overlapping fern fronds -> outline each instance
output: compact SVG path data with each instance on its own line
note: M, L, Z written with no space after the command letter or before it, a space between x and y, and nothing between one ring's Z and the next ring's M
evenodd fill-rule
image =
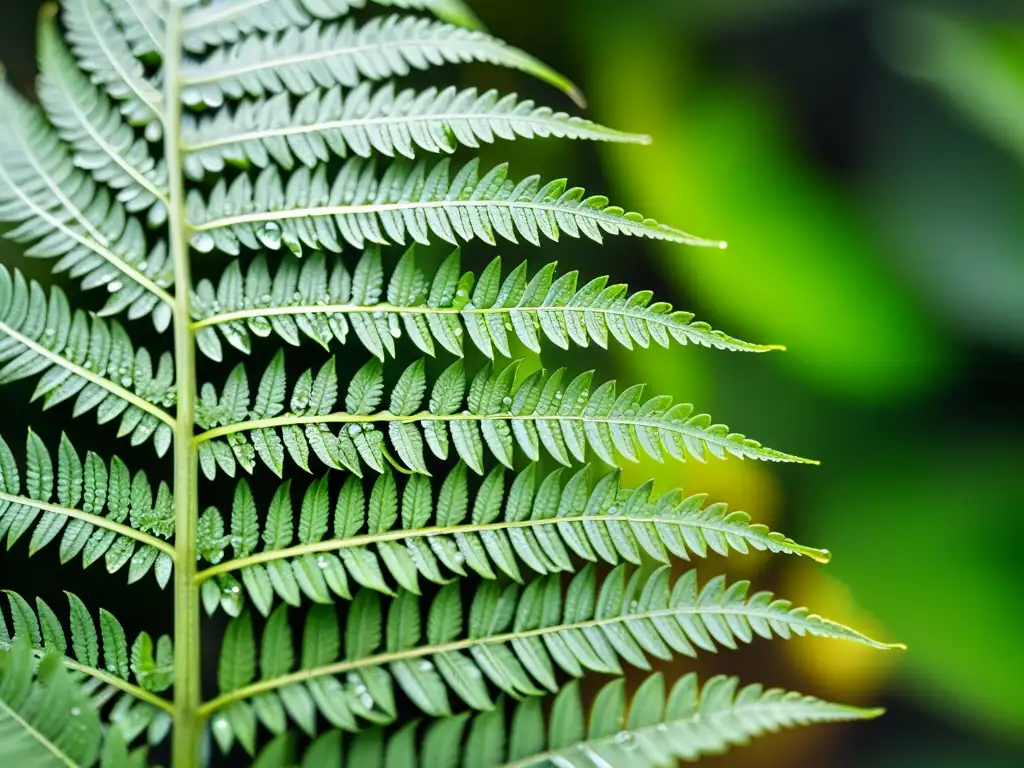
M695 246L724 247L539 174L512 177L506 163L483 167L478 149L501 140L565 139L646 144L647 138L484 86L410 83L462 62L485 62L539 78L583 103L569 79L487 32L461 0L65 0L45 6L39 29L39 106L0 82L0 221L4 235L106 300L75 308L62 286L45 287L14 266L0 266L0 384L35 379L34 396L50 414L94 415L102 430L154 448L164 470L105 457L44 424L26 436L0 437L0 538L66 564L77 558L173 589L174 639L133 630L69 592L67 621L42 598L9 591L0 619L0 759L13 766L143 768L169 738L174 768L196 768L204 742L247 751L261 768L295 765L510 766L651 766L715 753L781 727L867 718L878 714L717 677L700 688L691 674L670 687L655 673L627 701L623 675L662 660L807 635L893 648L748 584L674 568L690 558L772 552L828 562L829 552L805 546L699 494L623 487L617 471L626 461L740 459L807 463L757 442L666 396L514 358L576 347L688 347L759 353L779 348L730 337L653 295L581 269L513 267L457 248L623 236ZM201 609L229 614L217 665L217 695L203 702ZM229 509L201 504L210 480L239 470L283 478L267 499L239 480ZM289 369L280 347L309 342L346 355L343 378L326 354ZM241 363L200 380L195 349L215 363L264 345L265 370ZM586 713L577 679L590 674L610 677ZM162 339L136 343L132 321L148 317ZM300 488L284 476L293 467L329 470ZM416 265L433 262L444 243L457 247L434 271ZM399 714L417 710L427 720L397 724Z

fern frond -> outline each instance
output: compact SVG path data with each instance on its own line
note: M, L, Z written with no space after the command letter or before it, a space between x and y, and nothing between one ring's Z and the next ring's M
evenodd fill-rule
M207 47L232 43L255 32L273 33L310 24L314 19L329 20L341 18L353 10L362 9L369 4L415 10L429 10L441 19L468 27L479 27L479 22L462 0L220 0L202 7L195 7L186 14L184 21L184 44L187 50L201 54Z
M723 243L708 241L609 204L604 196L585 197L583 188L568 188L565 179L542 184L537 175L516 183L509 179L507 164L496 166L481 177L478 158L467 162L452 178L447 157L434 164L395 162L377 180L374 161L355 158L347 161L332 184L323 165L312 171L302 166L285 181L276 167L267 167L254 183L243 173L229 186L221 179L207 198L194 189L188 196L188 216L195 232L190 243L199 252L219 251L237 256L242 248L278 250L282 245L300 255L304 247L340 252L344 242L359 249L368 244L404 244L409 240L429 245L431 235L453 244L478 239L494 246L496 234L514 243L519 236L538 246L542 237L557 241L561 234L602 242L604 232L702 246L724 247Z
M162 96L158 87L147 78L143 65L134 55L106 0L64 0L62 4L68 41L82 70L89 74L94 83L101 85L114 100L118 102L120 111L131 124L146 127L147 138L154 141L161 137L163 114Z
M644 680L627 706L624 680L608 682L596 696L588 719L576 681L568 685L555 699L546 729L539 699L524 699L513 715L505 758L501 768L530 768L534 766L577 765L588 768L616 765L651 768L723 753L733 746L747 745L751 739L786 728L869 719L879 716L882 710L851 707L780 689L765 689L758 683L740 688L737 677L714 676L701 687L694 672L679 679L666 697L664 678L658 673ZM497 737L497 745L505 744L505 733L498 737L498 729L505 726L499 713L499 717L478 716L469 737L481 742Z
M173 269L163 242L150 249L142 224L87 175L75 167L73 159L35 107L24 100L5 83L0 83L0 220L18 225L4 236L20 243L34 243L25 253L30 257L59 259L54 271L68 271L72 277L82 278L84 288L106 287L111 294L101 314L110 315L126 310L131 319L151 314L158 329L164 330L170 322L173 299L166 289L173 283Z
M232 475L237 463L251 473L257 457L277 474L282 474L286 449L294 462L308 471L310 451L328 466L362 475L362 463L379 473L392 462L382 428L386 423L391 445L407 468L428 475L423 452L424 441L437 458L447 459L454 445L455 453L477 473L483 474L484 449L510 468L516 444L532 462L539 459L541 448L560 463L585 462L588 446L603 462L619 467L621 458L637 462L642 453L662 462L667 454L676 460L736 457L779 462L814 463L767 447L712 421L708 414L694 414L691 404L674 404L668 395L643 400L643 386L629 387L616 397L615 381L605 382L591 392L592 371L564 382L565 368L549 373L541 369L517 383L518 361L498 371L488 364L476 374L466 397L466 377L461 360L440 374L433 387L427 411L420 411L427 384L422 359L410 365L392 391L389 410L377 411L384 394L383 368L376 359L362 367L349 384L344 412L333 412L339 391L333 358L314 377L308 370L296 380L285 416L285 378L283 353L278 353L261 380L256 408L249 410L251 395L243 366L235 367L219 399L210 385L204 385L196 419L206 431L196 437L202 469L212 480L218 467ZM341 424L337 435L330 426Z
M626 143L649 143L649 137L622 132L518 98L513 94L502 96L495 90L480 93L477 89L429 88L420 93L408 88L397 93L391 82L376 90L365 82L343 97L340 87L313 91L296 102L287 92L270 98L242 101L236 108L217 111L209 116L186 116L183 131L186 173L200 181L206 173L220 173L227 163L264 168L275 163L290 171L298 162L311 168L329 160L332 155L369 157L375 152L391 157L398 155L413 159L419 151L451 154L460 146L475 148L502 139L550 137Z
M350 476L335 497L329 493L327 476L307 487L299 516L294 515L290 482L277 489L266 515L259 515L247 483L239 483L228 533L222 515L211 507L200 519L199 550L212 566L198 573L209 612L221 605L237 614L242 601L221 598L236 595L237 575L254 606L266 617L277 598L297 607L303 598L328 605L338 597L350 600L349 578L360 586L394 595L393 584L419 595L419 578L442 585L469 572L486 580L505 576L521 583L520 562L539 575L576 570L572 554L586 561L641 564L646 557L663 564L679 558L755 550L806 556L823 563L830 559L829 552L804 546L719 503L704 507L705 495L685 496L679 489L652 498L653 482L636 489L621 488L617 471L590 484L588 467L578 471L563 485L562 469L539 479L533 464L513 479L506 495L504 469L492 470L471 500L465 464L459 462L447 476L436 500L429 480L420 474L409 477L401 490L392 472L378 477L367 500L360 481ZM235 557L222 562L229 542Z
M216 49L207 57L182 62L183 100L190 106L219 107L227 99L238 99L248 94L257 97L286 91L301 96L319 87L329 88L338 85L353 88L365 80L383 80L446 63L480 62L520 70L548 83L580 101L579 91L570 81L535 58L483 32L415 16L377 17L358 27L352 19L340 24L313 23L307 27L288 26L280 35L268 37L251 36L230 47Z
M64 657L67 668L128 694L136 699L166 711L170 709L170 702L154 694L168 690L173 682L171 668L173 653L171 638L164 634L155 644L148 633L142 631L129 648L124 629L116 617L104 609L99 610L99 633L90 611L82 600L71 592L66 592L69 603L68 633L64 623L45 601L37 597L35 608L19 594L5 589L13 628L13 642L4 617L0 611L0 648L8 649L22 639L39 656L54 654Z
M11 648L0 653L0 758L14 766L38 766L46 768L87 765L93 765L99 756L102 738L101 720L85 692L75 684L58 655L47 655L37 667L27 642L19 640Z
M384 612L378 592L361 590L346 613L344 659L338 619L332 606L315 605L307 615L302 636L302 656L296 669L286 606L279 606L269 620L260 643L254 639L251 616L245 612L229 625L220 654L219 695L200 709L224 721L220 728L234 728L233 721L259 719L274 733L284 730L286 713L304 730L313 734L317 709L333 726L355 730L359 719L387 723L395 718L395 685L424 713L437 717L451 714L449 690L471 708L490 709L494 706L485 681L515 698L560 690L556 669L576 678L586 671L622 675L622 661L641 669L650 669L649 657L663 659L752 642L755 637L817 636L852 641L884 650L891 647L762 592L747 598L748 582L737 582L726 589L724 577L715 577L699 590L695 571L689 571L671 585L667 566L647 576L618 566L599 585L594 567L588 566L572 579L565 594L557 574L533 581L521 590L516 584L503 589L491 580L483 583L465 607L457 583L445 586L422 616L419 596L402 590ZM258 682L256 658L263 659Z
M83 461L66 436L62 436L54 474L50 451L38 436L29 431L26 449L25 478L26 486L23 491L18 463L6 442L0 437L0 538L6 535L8 549L35 526L29 545L29 554L33 555L61 536L59 552L61 563L69 562L81 553L84 568L103 558L108 573L113 573L128 565L128 583L136 582L152 569L161 587L168 583L173 565L173 548L165 540L174 533L173 503L168 485L160 482L154 503L152 488L144 472L132 475L124 463L116 457L108 465L90 451ZM57 499L52 503L55 479Z
M109 323L99 318L90 318L81 310L72 311L64 293L57 286L51 289L49 299L37 281L27 282L19 271L10 272L0 264L0 365L0 385L43 373L32 399L43 398L44 408L49 408L76 396L75 416L97 409L98 423L106 423L120 416L119 436L130 436L134 446L152 439L159 455L166 453L173 435L174 419L162 406L173 406L175 400L174 369L169 353L162 354L154 374L152 358L144 347L136 351L124 329L115 321Z
M109 0L110 8L121 27L134 55L141 59L163 56L166 34L165 19L168 11L167 0Z
M462 753L466 768L528 768L534 766L578 766L582 768L607 768L613 766L652 768L726 752L730 747L747 745L751 739L787 728L870 719L881 715L881 711L832 703L798 693L752 685L740 688L738 679L715 675L701 687L694 672L679 679L666 697L665 680L659 672L645 679L628 703L624 679L608 682L595 696L588 714L575 680L560 691L546 717L539 697L527 697L518 703L507 721L507 702L500 700L493 710L471 717L465 712L427 725L413 721L390 733L379 726L351 735L334 729L313 740L297 762L294 734L288 733L275 737L263 748L253 768L278 768L283 765L327 765L357 768L362 765L384 765L384 755L393 765L411 768L430 768L453 764L452 755Z
M153 226L159 226L167 220L168 177L165 162L154 160L144 139L136 137L134 130L124 122L105 94L89 82L78 69L60 37L54 19L44 19L39 26L39 54L41 75L39 97L62 139L75 149L75 166L90 171L96 180L118 191L117 199L132 213L149 210L148 221Z
M345 344L351 330L361 344L379 359L395 355L395 340L405 334L426 354L435 355L435 342L461 358L464 350L464 329L476 348L492 360L498 354L511 357L510 337L539 353L543 338L566 350L571 345L608 347L610 338L631 350L635 345L645 348L654 343L667 348L673 341L731 351L767 352L781 347L754 344L730 337L664 302L653 302L650 290L629 294L627 285L609 285L604 276L579 287L576 270L555 278L555 263L549 263L529 279L525 261L501 280L501 257L496 258L476 277L471 273L460 273L460 251L453 252L438 269L431 284L416 266L413 248L400 259L389 281L385 281L380 252L375 246L364 253L351 275L340 258L329 259L318 253L304 259L286 256L272 277L263 254L255 258L244 274L237 262L231 262L216 285L201 280L191 302L198 345L206 355L217 361L224 357L218 333L234 347L247 354L251 351L251 333L261 338L274 334L296 346L304 335L328 349L332 339Z

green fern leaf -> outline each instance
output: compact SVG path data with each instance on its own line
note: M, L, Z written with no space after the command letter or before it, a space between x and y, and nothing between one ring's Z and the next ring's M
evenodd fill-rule
M850 707L791 692L754 685L739 688L738 679L716 675L701 687L694 672L676 682L666 700L664 679L659 673L646 679L627 706L623 680L607 684L597 695L585 734L581 728L587 720L577 683L571 683L556 697L552 711L564 713L558 722L553 718L539 753L537 738L544 739L544 731L515 738L524 731L515 724L532 720L533 701L521 703L513 718L513 738L509 746L508 762L492 763L507 768L559 765L566 761L582 759L587 766L626 765L647 768L723 753L733 746L746 745L753 738L786 728L875 718L882 711Z
M117 198L131 214L148 210L148 221L151 226L159 226L167 220L167 171L163 161L154 161L144 139L138 138L130 126L123 122L106 95L98 89L79 71L61 39L54 20L43 19L39 29L39 50L41 77L39 95L49 117L62 139L75 149L75 165L90 171L96 180L118 191Z
M675 311L665 302L652 302L651 291L630 294L626 285L609 285L606 278L598 278L579 288L575 270L555 278L555 264L548 264L528 281L525 261L500 281L501 261L498 257L484 270L473 292L459 286L472 286L475 279L471 272L460 276L458 250L440 266L431 286L416 266L412 248L401 258L386 287L379 249L371 248L361 257L353 278L339 258L329 259L318 253L304 259L285 257L272 277L263 255L255 258L244 274L236 261L227 267L216 286L201 280L192 301L199 348L215 361L224 357L219 336L244 353L251 352L252 338L275 335L296 346L304 336L327 348L332 340L345 344L351 334L379 359L395 355L396 339L406 334L420 351L434 356L437 344L455 355L463 356L466 335L486 357L511 356L510 339L517 339L531 351L540 352L543 339L563 348L593 344L605 349L612 340L626 347L670 346L673 341L732 351L763 352L781 348L741 341L693 320L693 314Z
M113 615L103 609L99 609L99 629L89 610L79 597L69 592L70 617L67 633L64 624L44 601L37 597L35 610L21 595L7 590L6 594L14 631L2 645L6 651L23 640L36 656L55 654L64 658L64 665L73 671L145 705L146 709L169 710L171 703L154 694L167 690L171 684L171 639L166 636L160 637L158 659L153 657L151 637L141 632L130 652L123 626ZM7 637L6 621L0 611L1 632ZM70 654L67 640L70 635Z
M152 440L160 456L170 448L174 419L161 407L173 405L175 397L173 364L168 353L161 356L155 371L148 350L135 350L126 332L118 323L88 317L80 309L73 313L63 292L57 286L51 289L49 299L38 283L26 281L19 271L10 272L0 264L0 307L6 310L0 320L0 384L42 374L34 394L48 408L76 396L75 415L97 409L97 419L101 424L121 416L119 436L130 435L133 446Z
M0 223L6 236L81 284L110 294L98 313L73 308L61 287L44 288L13 268L0 266L0 384L34 378L44 410L73 400L72 418L93 411L137 447L151 440L160 458L174 446L173 488L156 467L143 472L29 431L23 457L0 438L0 540L124 574L132 584L152 572L162 588L174 577L174 638L127 631L115 616L68 593L68 616L10 590L0 610L0 755L13 765L141 768L174 730L170 758L177 767L208 759L208 743L249 754L259 768L295 765L491 766L661 764L718 752L780 727L875 714L715 677L702 688L688 675L668 693L661 675L648 676L628 703L624 670L768 639L809 635L895 649L741 581L670 574L679 560L762 551L829 560L828 551L806 547L700 495L621 487L619 474L584 464L721 458L808 462L763 446L672 399L557 369L521 368L514 348L698 345L748 353L776 349L732 338L642 291L547 264L532 274L525 262L504 274L500 257L464 273L458 244L632 236L698 246L726 247L621 209L562 180L510 179L507 164L480 168L484 144L547 137L642 143L648 141L500 92L442 82L409 88L397 78L480 61L534 75L583 102L573 83L533 57L486 33L462 0L65 0L44 5L39 31L40 109L0 82ZM263 370L235 365L220 387L198 381L194 349L219 362L227 345L248 355L255 337L349 345L341 384L334 358L291 371L278 347ZM274 494L239 480L230 507L200 506L198 475L254 473L259 465L283 479ZM204 701L202 611L228 614L216 673L219 694ZM151 347L135 345L114 314L174 333ZM417 268L415 247L441 241L457 246L433 273ZM443 351L461 359L435 366L426 356L391 371L404 335L429 358ZM615 677L585 711L576 679L592 672ZM295 487L283 477L288 464L339 470ZM386 245L410 245L392 269L381 253ZM230 257L222 271L193 257L215 251ZM490 362L468 374L461 358L478 352ZM544 476L536 465L544 454L564 466ZM347 247L362 252L348 265L338 256ZM407 719L417 709L434 722Z
M453 63L477 61L520 70L549 83L578 99L578 89L564 77L530 55L482 32L424 18L409 16L376 17L358 28L352 19L339 25L325 25L315 22L305 28L290 26L277 37L250 36L229 47L216 49L203 60L185 60L182 65L183 99L190 106L219 107L228 99L288 92L301 96L310 93L318 86L329 87L340 85L353 88L364 80L378 80L407 75L411 70L426 70L442 62Z
M362 589L351 605L343 660L337 660L340 649L332 640L320 654L307 655L297 671L251 683L250 667L202 709L211 715L257 696L288 696L308 702L300 710L318 710L335 724L352 717L377 721L394 720L395 685L428 715L439 717L450 714L449 690L470 706L493 707L485 689L476 682L485 678L498 689L515 697L559 690L556 668L578 678L584 670L621 675L623 661L642 669L650 669L648 657L667 659L676 654L695 656L698 649L734 648L753 639L810 635L852 641L883 649L891 647L762 592L747 598L747 581L725 586L724 577L716 577L699 590L695 571L686 572L672 587L666 566L646 576L617 566L599 587L592 565L574 576L563 599L559 578L553 575L529 583L524 590L486 582L474 593L460 631L457 620L434 618L438 613L461 613L457 584L446 586L428 609L427 626L432 628L426 644L422 644L422 619L417 597L401 591L384 616L378 593ZM245 629L251 620L245 614L232 622L227 633L232 645L222 656L250 659L257 655L257 643ZM324 632L339 621L330 607L317 606L314 630L307 620L306 631ZM336 680L346 674L347 685Z
M306 750L301 764L356 766L362 758L378 765L385 755L398 766L455 766L458 752L451 745L460 743L467 767L557 765L570 760L585 766L631 765L650 766L668 764L679 758L690 760L723 752L729 747L748 743L751 738L790 727L876 718L881 711L849 707L775 689L767 691L756 685L739 690L736 678L713 677L701 689L694 674L687 675L674 686L666 701L664 681L660 674L646 678L627 707L624 681L609 683L596 695L588 720L576 683L571 683L557 697L551 710L551 726L545 727L539 698L528 697L514 709L510 726L506 726L504 701L492 710L470 719L465 714L442 719L426 727L414 722L388 733L377 727L352 736L336 731L325 733ZM270 741L254 765L264 768L295 763L294 734L284 734Z
M131 124L146 127L147 138L155 141L161 137L163 113L162 96L157 86L147 78L143 64L133 56L131 48L119 27L110 6L105 0L65 0L62 4L68 41L82 70L89 74L93 82L103 86L111 97L120 104L120 111Z
M273 497L262 534L263 550L223 562L227 542L252 536L251 528L235 526L227 537L222 526L205 540L204 557L212 566L197 576L203 583L231 574L239 575L250 599L263 616L271 612L274 596L296 607L303 596L321 605L351 598L350 579L363 587L394 595L392 585L419 594L419 578L441 585L468 573L490 580L502 575L523 583L520 563L539 576L577 569L572 555L587 561L642 564L647 557L661 563L714 553L765 551L805 556L827 563L829 552L806 547L751 521L745 512L729 512L724 504L704 505L704 495L685 497L680 489L652 497L652 482L634 490L619 487L618 472L589 483L587 467L577 472L564 484L562 469L539 480L532 465L512 481L506 495L503 470L494 469L471 501L465 465L460 462L446 478L435 504L429 480L420 474L409 477L401 491L390 472L376 480L368 504L360 484L351 478L331 502L327 476L312 484L304 495L297 537L294 523L290 482L281 486ZM333 538L326 538L329 508L334 508ZM250 499L247 483L242 482L236 495Z
M206 431L196 437L203 471L213 480L218 468L232 475L237 465L251 473L258 453L251 442L253 433L281 430L291 459L305 468L309 449L327 466L361 475L363 464L378 473L394 461L388 455L384 424L395 449L406 454L407 462L424 471L423 442L441 460L453 453L482 475L485 450L507 466L511 466L513 449L518 446L532 462L538 460L542 450L564 465L586 461L587 448L611 466L619 466L622 459L637 461L644 454L662 462L666 454L677 460L735 457L778 462L814 463L805 459L768 448L694 411L690 404L675 404L665 395L644 400L642 386L631 387L616 395L615 382L607 382L591 390L592 372L581 374L566 383L564 368L551 373L541 370L517 382L518 361L500 370L485 366L474 378L467 397L465 375L461 361L448 368L434 383L427 410L399 415L386 410L374 412L381 400L383 381L379 361L373 360L351 380L344 412L332 412L338 396L332 387L313 408L307 396L291 398L292 412L271 418L245 420L245 408L231 412L231 402L250 402L242 366L235 369L216 407L204 408L198 414L199 425ZM265 465L280 474L280 462L260 458ZM338 433L331 432L333 425L341 425ZM334 370L332 360L324 368ZM306 452L295 449L305 443Z
M327 20L342 18L351 11L361 9L370 4L406 9L429 10L443 20L469 27L479 26L479 22L461 0L222 0L218 3L189 10L184 20L184 44L187 51L202 52L208 47L234 42L254 32L273 33L310 24L314 19Z
M275 163L290 171L298 162L311 168L329 160L332 155L369 157L376 153L414 158L419 151L451 154L460 146L475 147L501 139L552 137L614 142L649 143L649 137L620 132L546 107L537 107L532 100L519 100L513 93L503 97L494 89L481 94L474 87L460 91L452 87L439 91L433 87L418 93L410 89L396 92L391 82L375 91L365 82L343 97L340 88L313 91L296 102L286 92L265 100L244 100L233 110L221 110L210 116L187 117L183 129L185 167L190 177L201 180L206 173L221 173L226 163L263 168Z
M111 295L101 314L110 315L126 310L131 319L151 314L159 331L170 323L172 298L166 289L173 283L173 272L163 243L150 248L140 221L128 215L122 204L112 199L106 189L76 168L68 151L35 109L4 83L0 83L0 220L18 225L4 235L18 243L34 243L25 255L42 258L59 258L55 271L68 271L72 277L81 277L85 288L106 287Z
M101 721L87 694L75 684L57 654L47 654L36 668L28 642L22 637L8 650L0 652L0 759L11 761L12 765L54 768L94 764L99 755L102 737Z
M470 160L451 178L447 158L428 168L425 163L394 162L378 181L373 162L354 157L344 165L333 184L328 182L324 165L312 172L302 166L285 181L275 167L266 168L254 182L242 174L229 187L224 180L218 182L206 201L198 191L188 194L188 214L195 232L190 243L198 252L217 250L237 256L242 248L277 250L283 245L299 255L305 247L341 252L343 242L360 249L367 243L404 244L408 239L429 245L431 235L453 244L478 239L493 245L497 235L514 243L519 236L538 246L542 236L556 241L562 233L601 242L605 232L701 246L724 247L721 243L707 241L611 205L603 196L585 197L581 188L567 188L565 180L556 180L542 186L539 177L529 177L517 184L509 179L505 163L480 176L478 159Z
M167 13L166 0L110 0L110 8L121 27L134 55L142 60L163 55L166 36L165 20Z
M165 587L171 575L173 547L163 540L173 533L173 516L170 492L165 483L160 483L155 506L149 482L143 472L137 473L133 479L124 463L115 457L108 467L96 454L89 452L83 462L67 437L62 437L55 476L49 450L38 436L29 432L26 450L26 487L22 490L19 466L6 442L0 437L0 538L6 535L8 549L35 526L29 546L30 556L60 538L59 551L61 562L67 563L82 553L85 568L104 557L108 572L113 573L129 564L128 583L136 582L152 569L161 587ZM57 500L53 502L54 478L56 482ZM125 524L130 515L131 525Z

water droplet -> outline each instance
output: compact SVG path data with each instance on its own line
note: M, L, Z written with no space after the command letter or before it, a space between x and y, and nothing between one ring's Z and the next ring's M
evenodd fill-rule
M197 251L201 253L209 253L215 248L215 241L212 235L207 232L199 232L192 236L191 243L192 247Z
M316 561L317 567L321 569L325 569L330 565L326 557L322 555L317 557Z
M91 370L92 369L92 365L91 361L86 360L83 364L83 368L87 370Z
M113 280L107 284L107 289L109 293L115 293L123 288L121 281Z
M616 515L618 511L617 509L614 505L609 508L608 513L610 515Z
M457 565L461 565L465 563L465 556L460 552L458 552L453 555L453 562Z
M269 294L263 294L260 298L260 302L264 305L269 305L272 300L272 296Z
M281 247L282 240L281 227L275 222L267 222L257 234L260 241L269 249L276 250Z
M624 750L632 750L636 748L637 744L636 736L632 733L627 731L623 731L616 735L615 738L616 743Z
M120 384L124 387L129 387L132 383L132 378L129 376L123 376L120 380Z
M48 338L52 338L56 334L55 329L51 328L46 328L44 332L44 336Z
M368 709L372 708L374 704L374 700L372 696L368 693L364 693L358 697L360 703L364 708Z
M149 266L147 261L143 261L138 264L137 268L139 272L144 272L148 269L148 265Z
M221 718L217 718L214 724L215 728L222 731L230 727L226 719Z
M453 332L455 337L460 337L463 333L463 331L461 327L456 327Z
M70 715L74 717L74 716L78 716L82 713L80 708L76 706L77 707L72 707L70 710Z
M302 296L301 292L297 291L295 291L292 296L293 300L293 301L297 302L301 301L303 297Z
M502 401L503 405L507 407L511 406L513 401L511 397L507 396L505 396Z
M348 428L348 432L350 436L355 436L362 432L362 426L359 424L351 424Z
M422 660L418 665L418 669L422 672L429 672L433 670L434 666L431 661L427 660Z
M561 400L563 396L562 392L558 391L560 392L556 392L554 396L555 400Z

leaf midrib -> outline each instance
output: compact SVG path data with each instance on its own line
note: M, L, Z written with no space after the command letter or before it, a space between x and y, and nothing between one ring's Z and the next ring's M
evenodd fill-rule
M242 422L214 428L196 435L193 440L197 444L234 433L293 425L339 423L344 424L381 423L415 423L471 421L579 422L654 429L673 432L726 449L731 449L751 458L768 458L772 460L795 463L814 464L819 462L763 447L754 448L741 442L734 442L706 431L657 420L609 416L567 415L518 415L503 413L485 415L466 413L437 415L426 411L406 416L395 415L386 410L375 414L365 415L355 415L341 412L324 415L297 416L288 415Z
M791 611L772 610L770 605L750 607L744 602L741 607L697 604L593 619L515 632L509 632L478 638L470 638L433 645L418 646L407 650L381 653L352 660L344 660L321 666L297 670L286 675L259 681L221 695L200 706L200 714L205 717L237 700L245 699L293 684L368 667L378 667L397 662L488 646L504 644L552 634L566 633L630 622L641 622L661 618L704 615L757 617L769 622L784 622L791 627L800 627L810 632L820 632L822 627L834 627L848 633L836 637L863 643L885 650L890 647L872 640L836 623L817 616Z
M52 351L0 321L0 333L7 335L40 356L45 357L53 363L94 384L165 423L173 429L176 422L172 416L154 404L106 378L70 361L58 353Z
M186 70L180 80L185 87L194 87L241 77L269 69L276 69L338 57L351 57L368 50L377 51L430 44L438 46L447 45L446 50L453 50L452 40L439 40L431 34L423 34L395 40L376 41L371 43L345 46L305 54L301 53L282 56L278 58L258 59L247 64L212 71L208 74L189 76ZM456 40L460 48L475 47L497 48L504 51L507 47L486 36L478 37L474 36ZM428 33L436 31L437 25L430 25L425 28ZM358 36L364 29L354 31ZM241 50L238 46L245 44L235 44L236 49ZM208 61L202 63L206 66L210 66ZM305 43L304 39L299 42Z
M4 700L0 698L0 710L13 720L27 732L29 736L42 746L57 759L70 768L80 768L79 764L74 761L27 721Z
M0 175L7 183L7 188L13 190L22 201L40 218L46 221L52 227L99 256L128 278L137 283L167 304L173 304L173 298L169 293L111 251L106 245L90 237L86 237L75 231L44 208L24 192L0 162Z
M797 700L782 698L771 700L762 697L753 702L741 704L734 703L721 710L709 712L699 709L688 716L637 728L625 728L616 733L595 739L587 739L559 749L548 750L526 758L502 764L499 768L526 768L537 765L543 765L552 760L585 748L592 749L591 745L612 742L624 733L635 734L645 734L657 731L662 728L675 729L703 723L724 741L730 744L737 744L738 740L729 736L734 729L716 727L715 723L721 721L733 721L746 715L754 715L754 722L761 726L757 732L748 729L743 732L744 736L757 735L766 721L777 725L783 722L779 714L794 713L789 717L812 708L808 718L810 722L833 722L845 720L867 719L881 714L881 710L861 710L851 708L841 715L838 706L816 699L810 702L804 696ZM817 716L813 710L814 703L832 708ZM707 754L702 748L700 754Z
M645 322L679 330L692 337L705 340L709 343L723 343L736 345L748 351L764 352L785 349L777 345L762 345L745 342L711 330L706 331L695 328L691 319L684 322L673 317L675 310L664 313L654 312L649 307L633 308L625 305L621 306L603 307L584 305L554 305L479 307L457 308L453 307L401 306L385 303L372 305L340 304L256 307L215 314L193 322L191 327L196 330L205 327L270 316L323 314L368 314L459 315L480 315L545 313L558 314L580 313L595 314L641 320Z
M119 534L155 548L169 555L173 558L175 553L173 546L160 539L131 527L102 516L55 504L23 496L0 492L0 501L36 508L36 509L87 522L98 528L102 528Z
M590 522L606 523L619 522L626 524L664 524L708 530L790 550L794 553L808 556L818 561L825 558L821 551L792 542L772 539L769 531L758 533L748 529L727 525L725 520L702 521L698 520L647 515L640 516L603 514L599 515L581 515L514 521L499 521L490 523L427 527L415 529L399 529L376 533L369 533L346 538L325 540L290 546L285 548L265 551L206 568L197 574L197 581L204 581L221 574L244 569L251 566L273 561L296 558L305 555L338 551L386 542L435 536L453 536L493 531ZM688 550L701 555L687 546Z
M300 134L313 133L357 127L422 122L466 122L471 121L523 123L546 127L569 124L583 131L590 131L597 135L605 135L636 143L649 143L649 137L636 134L631 134L604 127L592 122L581 119L576 125L569 122L573 119L566 115L559 119L556 113L543 115L535 109L525 114L482 112L439 112L424 114L388 115L371 118L351 118L302 124L294 124L258 131L250 131L226 136L182 147L186 153L195 153L226 145Z
M577 200L561 204L528 200L496 199L474 200L445 200L401 202L354 205L334 205L241 214L213 219L201 224L192 224L192 231L199 232L250 224L305 218L381 213L416 209L462 207L522 209L533 211L543 211L612 224L617 227L651 236L655 233L673 241L694 246L724 248L725 244L719 241L710 241L657 222L645 227L646 219L637 221L627 218L625 213L618 215L608 214L604 208L587 207Z

